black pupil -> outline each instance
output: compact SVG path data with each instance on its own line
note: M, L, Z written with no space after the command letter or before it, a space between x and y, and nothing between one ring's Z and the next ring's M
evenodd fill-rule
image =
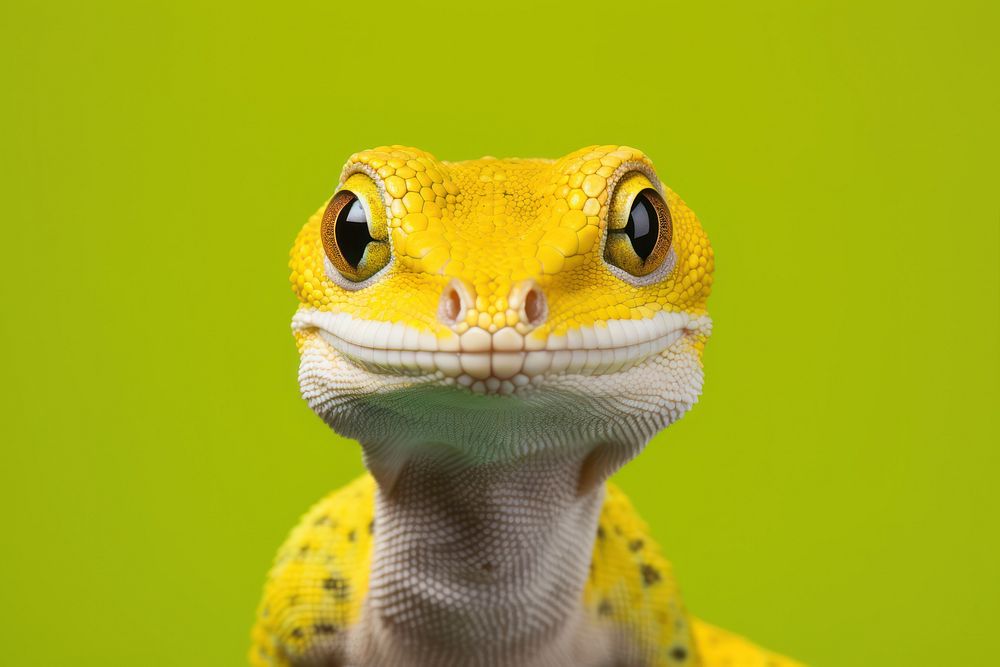
M344 259L352 266L357 268L362 259L368 243L374 240L369 233L367 216L364 207L356 197L352 202L344 206L339 213L335 225L335 236L337 245Z
M645 195L640 193L635 199L630 212L627 224L623 230L628 236L637 255L644 261L649 257L655 247L658 236L658 219L656 211Z

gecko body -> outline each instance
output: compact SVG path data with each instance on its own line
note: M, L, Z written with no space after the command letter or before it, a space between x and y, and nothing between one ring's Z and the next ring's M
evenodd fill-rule
M786 667L796 664L693 618L684 609L670 567L624 494L605 480L696 402L702 387L701 355L712 326L706 309L714 263L711 247L693 211L658 178L647 156L627 146L592 146L555 160L492 159L447 163L417 149L393 146L355 153L345 166L336 192L301 230L291 254L292 283L301 303L292 323L301 358L300 387L308 403L334 430L361 443L368 474L322 500L307 514L280 551L265 587L249 659L253 665L432 665L629 667L674 665Z

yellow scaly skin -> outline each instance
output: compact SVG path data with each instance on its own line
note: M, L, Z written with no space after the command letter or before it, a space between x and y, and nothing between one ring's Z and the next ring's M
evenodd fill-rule
M700 392L700 358L709 329L705 304L712 285L713 253L699 222L682 200L656 178L651 162L639 150L618 146L591 146L556 160L485 159L447 164L418 149L392 146L357 153L346 164L339 184L365 200L375 243L366 259L378 270L359 287L332 268L320 234L326 203L303 228L291 253L291 281L301 303L295 333L304 364L300 379L309 402L332 426L366 445L366 460L387 495L404 465L382 451L400 452L413 445L386 444L391 429L421 431L425 442L450 442L475 464L522 462L521 442L498 437L467 445L471 431L431 422L426 414L444 406L460 422L465 410L500 410L518 400L526 414L573 383L601 386L607 376L646 372L658 362L677 375L663 387L681 386L678 396L653 407L624 408L601 419L628 419L631 412L657 414L627 448L609 453L576 458L566 476L593 477L600 508L589 571L579 596L588 622L613 640L644 647L629 664L778 667L796 664L686 615L668 564L623 493L602 480L637 452L653 433L680 416ZM368 474L322 500L303 519L280 551L267 582L249 658L253 665L348 664L351 633L364 616L374 544L376 481ZM632 370L589 368L592 378L578 374L502 373L498 353L563 348L576 334L614 328L624 319L646 325L669 313L683 322L680 337ZM606 253L610 225L622 190L657 189L667 204L672 222L671 255L660 270L636 280L609 266ZM442 373L425 360L353 358L341 338L328 334L344 322L394 323L411 340L457 358L471 358L466 349L494 354L490 373ZM381 421L358 418L357 406L380 406L372 396L413 396L429 387L438 393L378 436L370 434ZM525 309L526 293L535 290L547 306L541 316ZM617 387L594 392L595 409L606 410ZM461 305L457 319L441 316L449 295ZM543 443L542 453L569 445ZM339 393L353 401L344 409ZM580 480L581 496L591 486ZM344 319L325 325L332 314Z

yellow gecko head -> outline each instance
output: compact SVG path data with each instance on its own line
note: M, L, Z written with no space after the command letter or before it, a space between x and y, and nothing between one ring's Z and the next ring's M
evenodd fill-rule
M651 163L641 151L621 146L590 146L556 160L482 159L448 164L412 147L392 146L357 153L348 160L335 193L304 226L291 253L291 280L301 304L292 322L301 356L300 385L309 404L338 431L362 441L427 441L450 444L487 459L515 455L544 443L617 439L642 443L693 405L701 389L701 352L711 328L705 305L712 285L713 251L695 215L676 194L660 182Z

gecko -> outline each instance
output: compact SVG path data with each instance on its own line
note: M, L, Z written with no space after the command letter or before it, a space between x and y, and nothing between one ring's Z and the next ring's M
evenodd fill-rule
M705 305L713 284L714 252L696 215L661 179L646 154L625 145L586 146L559 159L480 159L449 163L415 147L389 146L359 152L348 158L335 191L299 232L290 255L291 283L300 303L291 323L300 358L299 385L306 402L335 432L359 442L367 474L317 502L278 551L259 606L248 659L253 666L354 666L794 667L799 664L689 615L682 601L671 567L625 493L607 479L696 403L703 384L702 353L713 326Z

